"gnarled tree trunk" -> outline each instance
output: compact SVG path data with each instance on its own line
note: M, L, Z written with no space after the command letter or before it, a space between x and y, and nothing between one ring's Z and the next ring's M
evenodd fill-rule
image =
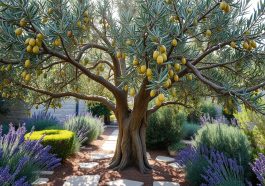
M152 169L148 162L146 154L146 146L145 139L146 135L147 119L147 109L149 100L146 98L146 94L141 94L135 98L133 111L131 111L123 105L128 105L123 103L117 103L117 112L115 113L118 121L119 129L119 133L115 153L111 163L109 167L115 170L121 170L128 166L137 166L141 173L149 173Z
M116 149L114 156L110 165L110 168L113 168L115 170L121 170L128 166L133 165L137 165L139 169L142 173L146 173L150 172L152 168L151 167L148 162L146 154L145 134L146 130L146 116L144 117L135 117L134 114L129 114L129 117L127 117L123 118L123 120L119 125L119 133L117 142Z

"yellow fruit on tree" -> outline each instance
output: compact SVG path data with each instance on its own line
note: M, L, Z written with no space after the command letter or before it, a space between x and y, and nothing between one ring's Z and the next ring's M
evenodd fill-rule
M163 86L166 88L168 88L171 84L171 80L169 78L166 82L165 81Z
M81 21L78 21L77 23L77 27L81 28L82 26L82 25Z
M206 30L205 35L208 37L210 37L212 34L211 30L207 29L209 30Z
M25 77L26 82L27 81L30 81L31 79L31 75L29 74L28 73Z
M165 53L166 51L166 47L163 45L162 44L159 48L159 49L161 53Z
M37 39L42 40L44 39L44 35L40 33L38 34L37 35Z
M165 97L163 93L160 93L157 98L159 98L157 99L161 102L164 102L165 101Z
M31 66L31 62L28 58L25 62L24 66L25 68L29 68Z
M62 39L58 38L54 40L54 46L55 46L59 47L61 44L61 40Z
M171 4L172 2L172 0L165 0L165 1L167 4Z
M227 6L227 3L225 1L221 1L223 2L220 2L220 8L221 10L225 10Z
M30 45L28 45L26 49L27 52L30 53L32 52L32 46Z
M256 48L257 46L256 42L254 40L250 40L250 42L249 42L251 47Z
M184 66L187 62L186 58L184 57L182 57L181 62Z
M39 52L39 45L38 47L37 45L33 47L32 51L34 54L38 54Z
M128 90L128 85L125 85L123 89L125 89L123 90L127 92Z
M244 41L243 44L243 48L247 50L248 48L249 50L249 45L247 41Z
M224 10L225 14L226 13L230 12L231 8L229 4L227 4L226 8Z
M175 39L173 39L171 43L172 45L172 46L176 47L177 45L177 40Z
M150 82L153 78L153 76L148 76L147 78Z
M174 75L174 72L171 68L168 73L171 79Z
M36 41L36 45L39 47L43 46L42 45L42 40L41 40L37 38Z
M192 74L188 74L187 77L187 79L191 81L193 79Z
M89 17L89 13L87 9L83 14L84 17Z
M177 63L173 65L175 66L174 67L177 72L181 70L181 65Z
M250 35L250 31L248 30L243 33L246 35Z
M34 47L36 44L36 40L34 38L30 38L29 43L30 46Z
M147 68L146 65L142 65L140 68L140 71L143 75L145 73Z
M159 51L154 51L153 54L153 59L156 60L157 60L157 59L159 55Z
M42 20L42 24L43 22L44 24L48 22L48 18L46 17L45 16Z
M230 45L232 48L236 48L236 44L233 40L230 44Z
M150 93L150 97L154 97L156 94L156 90L151 90Z
M179 81L179 76L178 75L174 75L174 81Z
M166 62L167 60L167 54L165 53L163 53L161 54L163 58L163 62Z
M148 77L152 76L152 70L149 68L147 68L146 73L147 78Z
M27 74L26 70L25 72L24 70L21 75L23 79L24 77L24 80Z
M27 38L24 43L26 45L28 45L30 40L30 38Z
M162 55L160 55L158 56L156 62L157 60L157 64L161 65L162 63L163 65L164 59Z
M23 31L21 28L17 28L15 31L15 34L18 36L22 35Z
M139 62L137 58L136 57L133 61L133 65L136 66L140 63Z
M155 102L156 106L161 106L162 102L157 98L156 97Z
M135 90L134 88L130 88L129 92L130 96L133 96L131 97L135 96L136 91Z
M22 18L19 23L19 24L21 27L25 27L27 24L27 22L25 18Z

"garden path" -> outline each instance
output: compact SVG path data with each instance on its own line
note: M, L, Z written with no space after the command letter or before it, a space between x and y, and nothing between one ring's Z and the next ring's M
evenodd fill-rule
M114 186L135 186L139 185L150 186L157 186L161 185L166 186L185 186L184 179L185 175L182 169L176 166L173 166L168 162L156 160L158 156L163 157L167 156L167 151L159 150L150 150L148 154L150 164L153 168L153 173L142 175L136 168L132 167L126 169L122 171L115 171L107 169L110 159L113 155L115 149L118 132L118 128L106 127L105 131L99 139L84 147L75 155L65 160L60 167L56 168L54 174L45 176L49 179L49 183L41 185L54 186L107 186L107 185Z

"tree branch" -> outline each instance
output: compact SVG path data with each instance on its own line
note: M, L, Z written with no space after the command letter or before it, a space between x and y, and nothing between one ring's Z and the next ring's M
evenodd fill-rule
M38 89L24 84L18 83L18 85L29 90L40 93L46 95L47 95L53 98L69 97L73 97L84 100L93 101L99 102L103 104L110 109L110 110L115 111L115 104L113 102L106 98L102 96L88 95L80 94L71 92L55 93L44 90Z
M183 103L176 101L170 101L162 103L160 106L155 106L148 110L147 113L150 114L155 112L162 107L169 105L178 105L188 108L192 108L192 107Z

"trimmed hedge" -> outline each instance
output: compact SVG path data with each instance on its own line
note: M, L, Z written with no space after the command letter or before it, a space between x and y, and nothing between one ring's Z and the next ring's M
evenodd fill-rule
M34 141L43 138L41 143L46 146L49 145L52 147L51 152L55 154L57 154L57 156L63 159L67 158L70 154L71 155L74 138L74 136L75 136L73 132L66 130L43 130L41 131L36 131L32 133L29 133L25 135L25 139Z

